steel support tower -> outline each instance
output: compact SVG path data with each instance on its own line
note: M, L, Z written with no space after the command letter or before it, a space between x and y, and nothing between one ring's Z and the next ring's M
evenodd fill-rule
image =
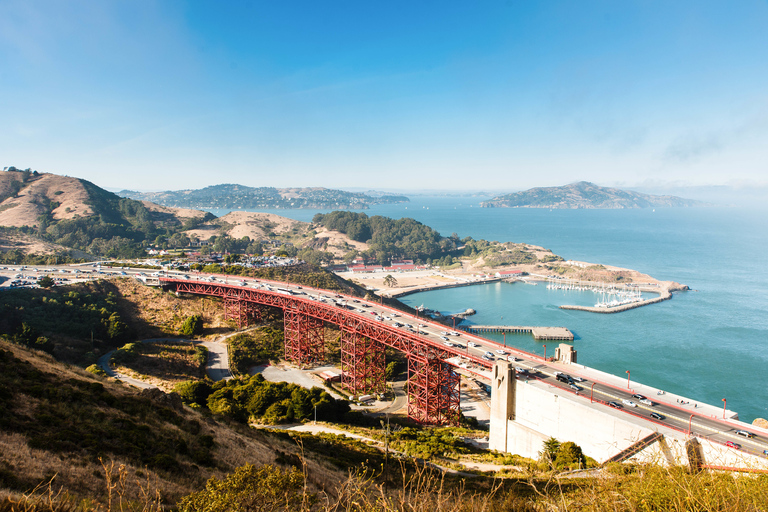
M353 331L341 330L341 356L342 384L351 394L382 393L385 388L385 353L383 344Z
M460 399L459 384L460 378L450 365L437 358L424 357L415 355L411 355L408 360L408 416L419 422L427 424L458 424L460 419Z
M322 320L306 315L295 309L288 308L284 309L284 337L285 359L293 362L303 367L309 365L319 363L325 359L324 324Z
M230 320L234 320L239 328L242 328L252 324L261 322L261 309L258 304L235 298L226 297L224 301L225 315L225 319Z

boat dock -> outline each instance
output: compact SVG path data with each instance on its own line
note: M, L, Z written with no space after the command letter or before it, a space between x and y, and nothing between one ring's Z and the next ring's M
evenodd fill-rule
M471 325L461 327L466 331L472 333L483 333L487 332L500 333L529 333L533 335L534 339L539 340L551 340L574 341L574 334L568 329L564 327L551 327L519 326L487 325Z

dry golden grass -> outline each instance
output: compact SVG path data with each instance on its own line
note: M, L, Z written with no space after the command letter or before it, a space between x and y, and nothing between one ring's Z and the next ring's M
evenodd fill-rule
M202 363L196 359L196 347L190 343L178 342L155 342L142 344L140 353L132 360L116 367L118 372L146 381L158 387L167 393L171 392L177 383L189 380L200 380L206 377L204 360Z
M175 336L186 318L193 315L201 315L206 329L205 334L214 335L231 330L231 324L224 319L223 307L217 299L187 295L177 296L173 293L146 286L134 279L124 278L101 282L104 287L110 289L103 292L114 291L118 297L118 305L125 320L133 329L137 339L170 336Z

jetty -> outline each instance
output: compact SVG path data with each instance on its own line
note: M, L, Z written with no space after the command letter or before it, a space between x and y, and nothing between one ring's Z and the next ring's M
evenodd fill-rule
M653 291L660 294L658 297L639 301L615 305L616 306L607 305L595 306L595 307L572 305L561 305L559 309L585 311L590 312L607 314L616 313L633 309L647 305L653 304L668 300L672 298L672 292L677 291L685 291L690 289L687 285L681 285L677 283L671 283L663 288L656 290L642 290L645 291Z
M564 327L519 326L499 325L471 325L460 327L467 332L474 333L531 333L536 340L550 340L573 341L575 336L570 330Z

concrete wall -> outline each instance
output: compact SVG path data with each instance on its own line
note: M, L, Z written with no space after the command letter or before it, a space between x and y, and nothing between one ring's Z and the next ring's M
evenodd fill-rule
M688 438L684 433L639 420L603 405L591 405L586 397L576 397L557 388L538 381L517 380L511 362L500 361L494 366L491 385L491 410L489 448L536 459L546 440L552 436L562 442L571 441L579 445L585 454L601 463L658 430L664 435L663 439L635 455L631 460L673 465L688 463L686 444ZM699 439L704 465L768 469L768 461L704 439Z
M543 388L541 382L536 384L514 379L514 370L508 362L498 362L494 368L491 402L491 422L489 440L489 448L535 458L542 449L544 441L552 436L562 442L571 441L581 446L585 454L599 461L605 460L650 434L653 430L634 425L609 409L602 411L580 401L574 401L568 396L560 396L557 388L549 386ZM514 411L506 412L506 403L514 403ZM507 377L511 370L512 378Z

